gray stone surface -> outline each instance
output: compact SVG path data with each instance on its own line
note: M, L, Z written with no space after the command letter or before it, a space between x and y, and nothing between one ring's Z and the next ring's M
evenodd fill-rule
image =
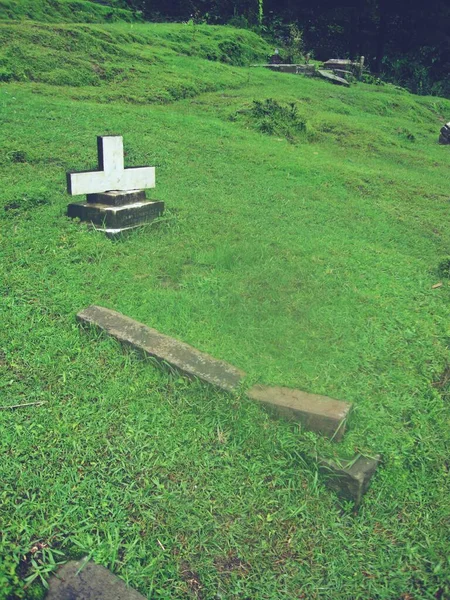
M344 79L343 78L333 74L332 72L321 69L319 69L315 72L322 78L328 80L335 84L342 85L346 87L350 87L350 86L349 82Z
M72 203L68 205L67 215L71 218L78 218L82 221L89 222L106 228L119 229L144 224L150 222L161 215L164 210L164 203L159 201L146 201L122 206L112 206L88 202Z
M49 580L49 587L46 600L145 600L143 596L136 591L130 588L121 580L104 567L91 562L84 563L83 559L80 561L70 561L60 568Z
M214 358L197 350L191 346L161 333L115 311L94 305L78 313L77 318L79 322L94 326L106 332L121 342L129 345L191 377L195 377L227 391L233 391L237 389L245 376L244 372L225 362Z
M334 490L345 499L354 501L356 506L360 504L364 495L369 487L370 481L378 466L382 457L378 455L374 458L368 458L360 456L351 461L344 461L340 464L332 460L322 459L319 460L319 469L325 477L327 486Z
M147 201L145 190L132 190L130 191L114 191L92 194L87 194L87 202L97 204L112 206L120 206Z
M300 390L283 387L272 387L256 385L247 392L249 398L263 403L280 415L289 419L300 421L305 428L322 434L337 441L341 439L345 431L345 421L351 409L351 404L324 396L304 392Z

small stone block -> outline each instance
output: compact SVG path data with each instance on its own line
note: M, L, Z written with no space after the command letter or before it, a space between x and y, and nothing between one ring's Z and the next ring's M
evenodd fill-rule
M103 566L90 562L84 563L83 559L79 561L70 561L61 567L49 580L49 587L46 600L145 600L144 596L129 587L120 579Z
M256 385L247 392L249 398L263 403L282 416L292 420L300 421L305 428L325 435L337 441L341 439L345 431L345 421L351 409L351 403L340 401L324 396L304 392L300 390L283 387L271 387L260 385Z
M147 355L167 364L190 377L195 377L226 391L233 391L237 389L245 376L244 372L225 362L214 358L197 350L191 346L161 333L115 311L101 307L93 305L77 314L78 322L94 326L106 332L117 340L143 352Z
M120 206L137 203L144 202L146 201L146 195L145 190L134 190L130 191L113 191L101 193L87 194L87 203L100 204L111 206Z
M110 206L102 204L96 204L89 202L72 203L68 205L67 215L71 218L78 218L82 221L89 222L110 229L120 229L150 222L161 215L164 211L164 202L158 201L145 201L121 206Z
M369 458L361 456L351 461L344 461L341 465L334 461L325 459L319 459L319 469L326 477L326 485L335 491L345 499L354 501L356 508L361 502L363 496L369 487L370 481L378 466L382 456L378 455L374 458Z

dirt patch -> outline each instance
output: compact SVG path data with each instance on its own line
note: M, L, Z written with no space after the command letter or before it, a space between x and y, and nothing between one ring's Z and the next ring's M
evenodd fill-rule
M450 385L450 364L447 364L442 372L434 382L433 380L432 386L441 391L449 390L448 389Z
M180 571L181 577L188 587L193 596L199 600L200 600L204 597L202 593L203 586L202 585L198 573L190 569L190 565L186 561L182 561L180 567Z
M225 575L234 572L238 572L244 575L246 573L250 570L249 565L243 561L239 557L229 554L225 557L217 557L214 562L216 568L218 572Z

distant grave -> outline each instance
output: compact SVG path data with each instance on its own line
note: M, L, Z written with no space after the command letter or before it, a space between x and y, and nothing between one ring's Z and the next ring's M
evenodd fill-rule
M78 218L82 221L90 223L110 237L114 237L150 222L161 215L164 210L164 203L160 201L151 201L146 199L145 188L155 188L155 167L124 168L124 161L123 140L122 136L99 136L97 140L98 154L98 170L67 174L67 187L69 195L79 195L86 194L86 201L69 204L67 213L70 218Z
M449 122L442 127L440 131L439 143L443 145L449 145L450 143L450 122Z

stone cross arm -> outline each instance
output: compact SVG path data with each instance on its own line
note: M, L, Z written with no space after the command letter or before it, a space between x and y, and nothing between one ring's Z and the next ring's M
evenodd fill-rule
M98 136L97 140L98 152L98 170L74 173L67 173L67 187L69 195L93 194L111 191L121 191L138 190L155 187L155 167L124 168L123 140L122 136Z

